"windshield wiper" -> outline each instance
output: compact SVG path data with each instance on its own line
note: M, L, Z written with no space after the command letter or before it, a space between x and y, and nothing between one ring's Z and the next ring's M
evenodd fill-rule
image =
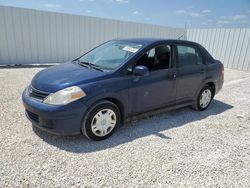
M78 59L79 64L88 68L95 69L103 72L105 71L101 68L102 67L89 62L82 62L79 60Z
M95 65L96 64L92 64L90 65L92 69L94 69L104 72L104 71L101 66Z
M88 62L82 62L79 60L77 60L79 65L89 68L90 68L90 66Z

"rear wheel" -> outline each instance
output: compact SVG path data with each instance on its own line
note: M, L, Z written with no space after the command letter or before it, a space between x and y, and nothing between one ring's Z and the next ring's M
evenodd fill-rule
M114 132L116 128L120 121L120 112L117 106L113 103L109 101L102 101L92 107L87 114L87 116L82 125L82 131L85 136L90 139L98 141L101 140L105 139L111 136Z
M213 90L209 85L205 85L200 92L197 98L196 102L192 107L196 110L202 111L207 109L209 106L213 98Z

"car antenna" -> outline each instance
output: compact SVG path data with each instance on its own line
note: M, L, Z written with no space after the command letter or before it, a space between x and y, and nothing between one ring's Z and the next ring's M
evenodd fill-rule
M178 37L178 40L182 38L184 35L180 35L182 36Z
M182 35L177 38L178 40L182 38L184 35L183 33ZM187 23L185 23L185 32L187 29Z

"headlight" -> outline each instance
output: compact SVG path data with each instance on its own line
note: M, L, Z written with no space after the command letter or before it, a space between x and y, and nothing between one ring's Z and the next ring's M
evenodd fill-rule
M43 102L47 104L60 105L65 105L69 103L77 100L87 95L86 94L81 88L80 88L76 86L72 86L58 91L49 95Z

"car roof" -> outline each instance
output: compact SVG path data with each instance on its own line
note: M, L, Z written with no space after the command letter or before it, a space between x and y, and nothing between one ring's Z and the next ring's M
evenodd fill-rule
M123 38L119 39L113 39L116 40L131 42L138 43L146 45L149 45L162 42L171 42L176 43L191 44L198 45L200 44L191 41L185 40L174 39L154 38Z

